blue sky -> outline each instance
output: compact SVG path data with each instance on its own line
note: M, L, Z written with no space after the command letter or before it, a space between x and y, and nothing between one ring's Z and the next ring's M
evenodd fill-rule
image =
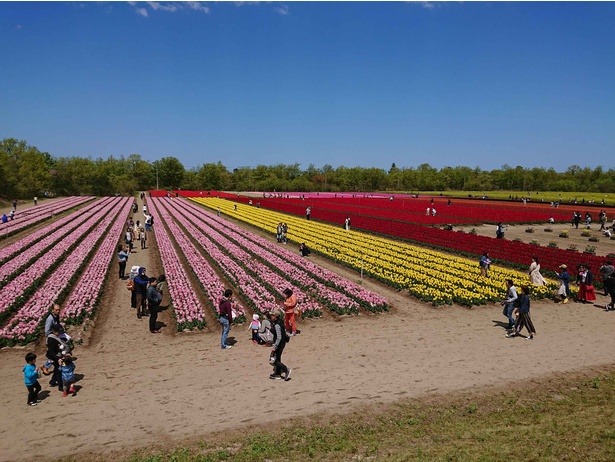
M0 54L3 64L0 74L0 138L20 138L54 156L108 157L139 153L148 161L175 155L188 168L220 160L229 170L241 166L286 164L378 167L415 167L425 162L437 167L464 165L490 170L504 165L564 169L572 165L613 168L615 156L615 3L480 3L164 2L63 3L59 2L0 2Z

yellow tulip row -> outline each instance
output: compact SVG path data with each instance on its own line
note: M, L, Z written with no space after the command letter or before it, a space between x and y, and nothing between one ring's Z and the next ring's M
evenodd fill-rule
M518 286L529 283L528 275L508 268L492 267L488 278L481 276L477 260L472 260L380 237L345 229L320 222L311 221L303 218L217 198L197 198L193 201L215 210L219 208L222 213L274 234L278 223L286 222L289 229L287 239L298 244L304 242L312 250L328 258L358 271L362 269L364 273L400 290L407 290L418 298L436 305L456 303L468 306L478 305L501 300L505 293L505 281L510 278ZM559 285L554 281L549 281L546 286L532 287L532 295L536 298L548 298Z

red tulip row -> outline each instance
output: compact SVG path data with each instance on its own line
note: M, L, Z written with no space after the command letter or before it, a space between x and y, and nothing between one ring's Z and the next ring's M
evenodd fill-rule
M527 267L531 262L531 257L536 256L539 260L542 268L547 271L556 272L560 264L567 264L569 268L575 268L579 263L589 264L596 274L604 259L596 255L573 252L563 249L544 247L519 242L476 235L467 233L448 231L436 228L366 216L354 217L350 218L352 228L405 239L435 248L461 253L470 256L480 256L483 252L488 251L492 259L518 267ZM312 211L312 218L316 217L321 220L343 225L346 215L340 212L324 209L317 209L317 212ZM299 216L305 215L305 207L272 201L267 205L278 211ZM598 282L601 278L597 273Z
M441 199L435 200L433 204L428 199L410 199L391 201L381 198L368 199L350 198L311 198L304 200L296 198L258 198L236 197L231 200L243 203L258 203L260 207L299 215L304 214L307 207L311 207L311 218L343 223L346 217L350 217L352 222L358 224L365 218L377 218L408 223L428 225L496 222L547 222L551 216L558 222L571 220L571 211L560 208L552 208L545 204L535 204L524 206L519 203L510 204L482 201L471 201L457 200L449 206L446 201ZM432 209L436 209L435 216L431 214ZM427 215L427 207L430 211Z

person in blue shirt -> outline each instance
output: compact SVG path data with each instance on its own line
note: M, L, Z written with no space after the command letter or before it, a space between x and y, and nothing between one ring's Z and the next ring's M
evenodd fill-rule
M28 390L28 398L27 405L32 406L36 406L38 403L38 394L41 389L38 379L40 376L40 370L36 366L35 362L36 362L37 355L31 352L26 354L25 358L26 364L23 369L25 384Z
M481 275L484 277L488 277L490 266L492 262L491 261L488 252L485 252L481 257L479 264L481 271Z
M63 396L66 397L69 393L73 394L77 393L74 387L75 377L74 370L75 372L75 365L71 356L66 356L59 360L60 367L63 386Z
M567 265L563 264L558 267L562 270L561 273L556 273L557 277L560 281L560 286L558 290L558 294L561 298L564 304L568 303L569 298L570 294L569 282L570 278L569 274L567 271Z

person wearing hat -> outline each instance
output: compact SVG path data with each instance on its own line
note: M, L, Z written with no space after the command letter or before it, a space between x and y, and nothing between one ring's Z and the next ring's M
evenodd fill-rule
M148 314L146 309L147 295L147 289L149 282L149 278L146 274L146 267L140 267L137 275L134 279L134 289L137 314L138 319L141 319L142 316Z
M270 375L270 379L275 380L279 380L283 379L289 382L292 370L285 365L281 361L282 354L287 342L287 336L284 327L284 312L281 310L274 309L271 314L274 323L273 338L272 353L274 354L275 358L273 365L274 369L273 373ZM282 377L282 373L284 373L284 377Z
M558 290L557 295L561 297L561 301L565 304L568 303L568 299L570 294L569 283L570 277L567 271L567 264L563 264L559 266L561 273L556 273L557 277L560 281L560 286Z

